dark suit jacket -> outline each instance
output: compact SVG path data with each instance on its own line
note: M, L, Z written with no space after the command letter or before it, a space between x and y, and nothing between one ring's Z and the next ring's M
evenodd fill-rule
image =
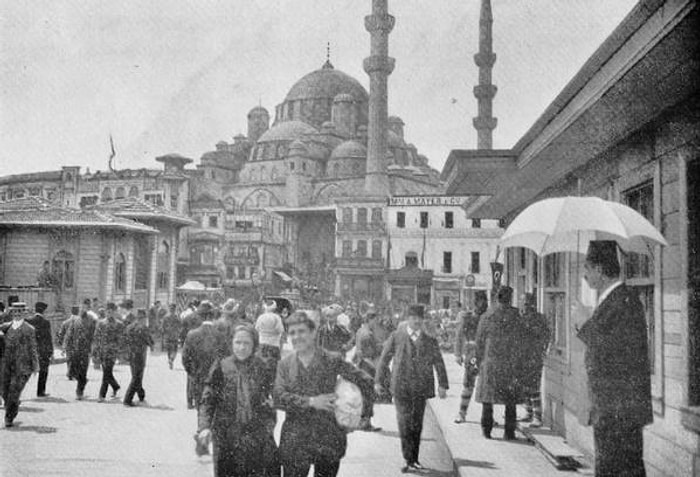
M221 352L224 338L218 331L212 322L207 322L188 332L184 344L182 351L182 362L185 369L188 374L198 381L203 383L207 377L212 366L217 359L221 358Z
M386 375L389 371L389 362L393 359L391 374L391 392L394 397L400 399L423 398L427 399L435 396L434 379L434 368L437 372L439 386L447 389L449 385L445 367L437 340L423 331L414 345L408 333L406 323L402 323L397 330L392 333L384 345L377 369L374 383L379 384L386 382Z
M41 314L37 313L33 317L26 320L26 321L35 328L38 354L40 360L47 361L51 359L53 355L54 349L50 322Z
M613 290L610 294L595 310L592 317L582 325L577 336L586 344L585 360L592 407L591 420L594 425L602 418L615 418L638 424L642 426L653 421L651 398L650 367L645 317L642 305L635 291L623 284Z
M5 376L12 369L15 375L29 375L39 370L36 336L34 328L25 321L18 329L14 330L11 327L11 323L6 323L0 326L0 332L4 333L5 349L2 361L2 367L0 370L0 376Z

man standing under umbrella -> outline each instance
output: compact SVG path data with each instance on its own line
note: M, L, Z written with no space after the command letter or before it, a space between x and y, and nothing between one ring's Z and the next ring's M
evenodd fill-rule
M635 292L621 281L616 241L591 241L587 254L584 276L590 287L598 291L598 302L592 317L581 326L577 336L586 344L585 361L592 407L591 414L596 452L595 465L595 476L625 475L630 476L645 476L643 457L643 427L653 421L651 398L650 369L647 340L647 331L643 307Z

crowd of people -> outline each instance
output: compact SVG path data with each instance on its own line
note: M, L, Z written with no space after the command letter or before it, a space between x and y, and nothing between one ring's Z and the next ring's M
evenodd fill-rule
M478 291L471 307L456 306L448 316L439 316L417 303L404 308L398 316L390 306L361 303L329 303L315 310L292 310L288 304L272 300L259 303L259 312L232 298L222 303L191 301L180 314L175 305L134 310L131 299L98 307L87 298L61 325L56 336L67 357L67 377L76 381L76 400L84 399L90 358L103 369L98 401L104 401L110 387L115 398L121 386L112 374L116 361L128 361L132 377L122 403L133 407L146 399L143 381L148 352L159 341L172 370L180 346L182 363L187 375L186 406L197 411L198 425L194 436L196 452L201 455L212 449L216 476L306 476L313 465L315 476L336 476L347 447L348 430L378 431L371 421L376 402L394 402L404 463L401 472L423 469L419 456L424 412L427 399L446 396L448 380L441 350L446 320L455 323L450 335L457 362L463 366L463 383L456 423L464 423L471 397L482 404L481 429L488 440L495 425L494 404L505 405L504 441L516 439L516 405L525 403L531 427L542 426L540 382L551 335L550 325L538 310L533 293L522 296L523 310L512 307L513 289L501 285L489 300L485 291ZM632 331L639 323L639 301L619 282L619 267L610 266L612 251L589 253L585 279L602 293L600 303L618 299L621 309L609 310L601 305L578 333L587 347L586 362L596 414L592 415L597 453L595 467L621 469L620 464L643 470L641 428L649 421L648 367L636 366L645 349L643 323L636 336L627 332L627 355L606 348L604 321L615 313L626 318ZM19 409L19 399L30 376L38 372L37 397L45 397L48 369L54 352L51 326L43 315L47 305L40 302L34 305L34 317L25 306L14 305L8 314L0 311L0 389L5 409L5 427L11 427ZM350 429L337 417L337 387L340 377L355 386L362 399L358 425ZM622 401L602 393L610 379L636 386ZM273 437L278 409L286 412L278 445ZM285 342L291 344L292 352L282 352ZM615 356L615 369L605 356ZM615 448L616 457L604 449Z

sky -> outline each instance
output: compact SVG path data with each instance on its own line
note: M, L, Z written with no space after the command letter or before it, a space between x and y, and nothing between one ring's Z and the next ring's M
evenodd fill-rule
M351 75L370 88L361 63L369 54L369 35L364 28L364 17L371 12L371 0L147 0L94 1L60 0L0 0L3 14L0 18L0 175L58 169L63 165L76 165L106 171L112 135L117 153L116 162L118 168L161 167L153 158L173 151L197 160L220 140L231 142L236 133L246 133L246 112L261 103L274 116L274 110L297 80L325 63L327 42L334 67ZM404 119L406 141L414 144L441 171L450 150L476 147L476 133L472 126L477 104L472 92L478 73L472 57L478 50L479 0L389 0L389 10L397 19L389 40L390 55L397 61L389 80L389 113ZM493 104L498 126L494 132L494 148L510 148L518 141L597 48L632 9L636 0L492 0L495 62L492 81L499 88Z

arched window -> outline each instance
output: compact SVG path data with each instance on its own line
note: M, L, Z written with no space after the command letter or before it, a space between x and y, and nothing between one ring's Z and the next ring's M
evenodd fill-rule
M357 243L356 256L359 257L366 257L367 255L367 241L365 240L358 240Z
M270 179L274 181L275 180L277 179L277 171L276 167L273 166L271 170Z
M125 188L120 186L120 187L117 188L115 194L115 199L122 199L126 197L126 193Z
M365 208L358 208L357 211L357 223L360 224L366 224L367 222L367 209Z
M101 196L101 201L103 202L107 202L112 200L112 193L110 188L108 187L107 187L102 191Z
M134 186L131 186L129 190L129 197L133 197L138 198L139 196L139 191L138 187Z
M381 259L382 257L382 241L380 240L373 240L372 243L371 257L374 259Z
M115 263L115 275L114 284L115 290L122 293L126 291L126 261L125 257L123 253L118 253Z
M74 288L74 280L75 262L72 254L64 250L60 250L54 257L52 261L52 272L56 279L61 290L68 290Z
M157 260L157 285L158 289L167 289L169 282L170 254L170 246L166 240L159 242Z
M266 167L264 166L261 167L260 175L260 179L261 181L265 181L266 177Z

